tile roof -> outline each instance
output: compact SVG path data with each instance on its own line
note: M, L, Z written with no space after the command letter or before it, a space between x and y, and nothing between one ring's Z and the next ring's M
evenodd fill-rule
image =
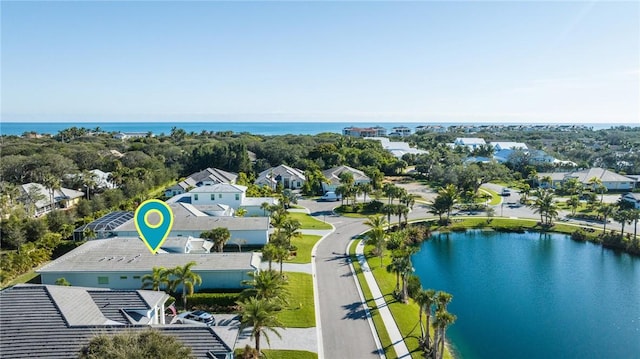
M338 184L341 182L339 177L341 173L345 172L349 172L353 174L354 180L356 183L360 181L366 181L370 180L368 176L365 175L363 171L358 170L348 166L343 165L336 167L323 171L323 174L331 183Z
M111 303L120 300L115 306L131 304L139 305L135 295L125 295L123 291L113 291L100 289L33 285L19 285L0 291L0 357L8 359L19 358L76 358L80 350L96 334L114 334L127 330L144 330L150 327L146 325L109 325L69 323L68 315L60 309L72 302L67 299L82 290L102 301L111 294ZM211 358L214 353L219 355L231 352L234 339L225 332L225 341L216 333L219 329L210 327L190 325L154 325L153 328L174 336L185 345L192 348L192 352L196 358ZM73 311L83 311L87 308L78 306ZM145 293L150 291L127 291L131 293ZM144 303L144 296L140 294L140 300ZM125 296L122 300L115 298Z
M268 227L268 217L223 217L209 216L183 215L174 211L174 220L172 232L179 231L204 231L219 227L223 227L227 228L231 231L236 230L261 230ZM137 231L133 218L113 230L117 233Z

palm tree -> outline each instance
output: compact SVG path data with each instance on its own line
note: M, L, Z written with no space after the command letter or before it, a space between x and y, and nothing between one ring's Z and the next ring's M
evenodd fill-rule
M576 195L572 195L566 202L566 203L572 210L572 216L574 216L578 207L580 206L580 201L578 196Z
M55 190L59 190L61 186L59 178L51 174L48 174L44 176L43 181L43 185L49 190L50 202L50 203L52 210L55 208L54 196Z
M201 284L202 280L200 276L192 271L191 268L197 264L193 261L188 263L183 266L177 266L171 270L170 275L175 277L175 283L182 286L183 309L187 309L187 295L191 295L194 291L194 287Z
M443 357L445 347L446 335L446 331L447 327L454 323L457 318L456 316L450 313L445 310L441 311L437 311L435 320L434 325L436 328L436 333L437 341L434 340L435 344L436 351L436 355L438 359L442 359Z
M288 249L281 246L276 246L275 249L275 259L279 262L280 270L280 275L282 275L283 271L283 262L289 257L290 253Z
M285 238L286 238L287 246L291 248L291 240L294 238L301 238L302 234L298 230L300 229L301 225L300 221L295 219L287 218L283 224L282 228L282 232Z
M604 203L603 202L598 209L598 213L602 215L603 217L603 233L606 233L607 218L614 214L615 212L615 207L609 204Z
M450 214L459 197L458 189L453 184L449 184L438 191L438 197L436 198L436 202L439 197L443 205L446 209L447 216L446 220L449 221Z
M263 211L264 216L266 217L267 215L267 211L269 210L270 204L267 202L262 202L260 206L260 207Z
M261 335L264 335L269 344L269 338L267 335L267 330L282 338L276 328L282 328L283 324L278 319L277 314L279 306L271 301L263 299L259 299L252 297L237 303L240 308L239 313L241 316L241 321L240 330L251 327L251 337L255 338L255 347L256 351L260 352L260 343Z
M276 259L276 255L277 247L273 243L269 243L262 247L262 259L268 261L268 268L270 272L272 269L272 261Z
M403 262L405 258L397 253L401 251L399 250L393 251L391 263L386 267L387 272L395 274L396 278L396 283L394 293L400 293L400 274L404 266Z
M280 274L272 270L265 270L257 272L251 272L247 274L253 279L242 281L242 284L252 287L246 289L241 293L241 297L244 298L254 297L257 299L271 300L281 304L286 304L288 295L287 282Z
M230 232L227 228L223 227L219 227L208 231L202 232L200 236L203 238L208 239L213 241L217 252L223 252L224 245L228 242L231 236Z
M88 200L90 199L90 194L91 190L95 187L97 183L96 182L97 176L92 172L86 170L84 171L83 171L81 176L82 178L82 182L83 186L87 189L86 195ZM139 178L143 178L142 176Z
M602 204L603 200L603 196L606 191L607 191L607 187L603 185L603 183L601 179L597 177L594 176L588 180L588 184L591 185L593 191L600 194L601 196L600 203Z
M141 278L142 282L142 289L147 289L151 288L152 290L159 291L165 285L169 285L169 275L170 271L165 268L161 267L153 267L152 273L146 274Z
M369 183L359 183L358 186L361 192L364 196L363 201L366 202L367 202L367 195L372 192L372 185Z
M368 220L364 224L371 228L367 234L368 238L367 243L375 246L376 254L380 259L380 266L382 266L383 252L386 236L385 227L384 229L386 223L384 217L377 215L375 216L370 216Z
M419 307L419 319L421 327L421 331L423 343L428 350L430 346L430 326L431 310L435 303L436 298L436 294L435 290L431 289L426 290L422 289L417 293L415 300ZM423 327L422 318L424 312L426 323Z
M246 215L247 211L245 208L238 208L235 212L235 216L238 217L244 217Z

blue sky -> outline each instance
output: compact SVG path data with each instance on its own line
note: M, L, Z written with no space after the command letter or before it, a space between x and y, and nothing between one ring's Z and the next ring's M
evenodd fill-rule
M486 122L639 123L640 114L640 3L636 1L548 2L93 2L22 2L2 1L2 96L2 121L215 120L365 121Z

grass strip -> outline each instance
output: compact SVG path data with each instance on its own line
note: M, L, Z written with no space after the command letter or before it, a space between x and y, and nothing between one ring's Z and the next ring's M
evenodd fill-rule
M301 225L301 229L325 230L332 230L332 226L329 224L318 220L314 218L308 214L299 212L289 212L287 217L300 221Z
M313 282L311 274L291 272L284 272L288 279L289 303L288 307L281 311L278 315L278 319L283 323L284 327L297 328L308 328L316 326L315 315L313 292Z
M317 353L307 351L297 350L283 350L266 349L262 350L263 354L263 358L268 359L317 359L318 357Z
M290 263L302 264L311 263L311 251L313 247L322 237L317 235L302 235L302 238L292 238L292 245L297 247L296 255L290 259L285 262Z
M385 352L385 356L390 359L397 358L397 355L394 348L383 321L380 315L363 273L360 265L356 257L355 251L358 241L353 241L349 249L349 254L357 277L372 318L378 337Z

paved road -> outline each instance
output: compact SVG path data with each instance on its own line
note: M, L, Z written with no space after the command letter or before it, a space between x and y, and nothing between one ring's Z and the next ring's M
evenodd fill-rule
M370 327L345 254L345 250L351 238L365 230L362 219L351 219L331 215L331 209L336 206L336 202L326 203L303 200L299 204L310 209L311 215L333 224L336 230L322 241L318 246L315 259L319 298L320 320L322 331L323 352L325 358L379 358L376 344Z

